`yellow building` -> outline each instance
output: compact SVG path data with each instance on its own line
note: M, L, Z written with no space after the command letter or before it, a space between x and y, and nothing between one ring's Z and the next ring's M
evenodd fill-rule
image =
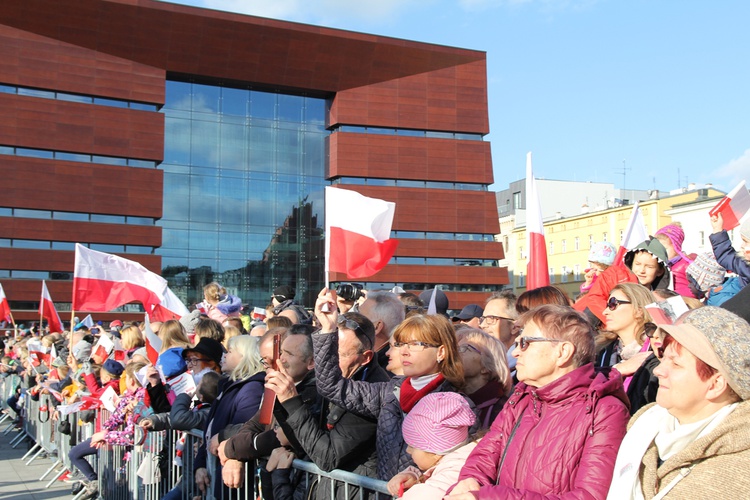
M596 212L586 213L572 217L544 221L545 240L547 244L548 262L551 283L566 291L571 297L575 298L584 279L584 271L588 266L588 255L592 244L601 241L608 241L619 248L633 210L632 204ZM528 252L525 226L511 229L511 216L501 219L501 231L505 229L505 234L501 233L500 238L506 245L506 261L512 288L517 295L525 291L525 281ZM656 199L641 201L639 205L648 233L653 234L660 228L672 222L672 217L664 213L674 206L684 203L723 195L724 193L709 187Z

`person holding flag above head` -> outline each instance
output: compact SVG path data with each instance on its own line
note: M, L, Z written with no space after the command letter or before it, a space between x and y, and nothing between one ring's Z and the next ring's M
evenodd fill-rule
M750 259L750 217L740 226L740 233L742 240L741 252L738 254L733 247L726 230L724 228L725 222L722 213L718 212L710 217L713 232L709 237L715 258L719 265L738 274L744 288L750 280L750 265L748 262Z

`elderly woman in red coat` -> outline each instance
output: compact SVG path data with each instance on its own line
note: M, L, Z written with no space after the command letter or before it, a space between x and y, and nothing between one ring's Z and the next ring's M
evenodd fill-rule
M524 313L517 322L523 329L516 342L517 375L520 382L485 436L468 458L456 484L447 498L452 500L495 499L606 498L618 449L625 433L629 415L627 400L619 373L613 370L608 375L594 372L594 331L583 315L565 306L544 305Z

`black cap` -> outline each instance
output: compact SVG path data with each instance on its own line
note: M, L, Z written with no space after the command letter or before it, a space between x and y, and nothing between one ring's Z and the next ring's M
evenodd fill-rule
M287 285L283 285L275 288L273 292L273 296L280 302L284 302L285 300L289 300L294 299L295 295L295 289L291 286Z

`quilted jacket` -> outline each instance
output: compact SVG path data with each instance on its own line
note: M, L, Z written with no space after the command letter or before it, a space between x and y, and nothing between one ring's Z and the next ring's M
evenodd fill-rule
M481 489L472 493L477 499L606 498L619 446L624 436L629 416L627 400L619 373L612 371L610 377L603 373L595 373L593 364L587 364L540 388L519 384L488 432L468 458L459 479L474 478L480 483Z
M378 455L377 472L378 478L386 481L407 467L415 465L407 453L401 430L404 414L399 404L400 387L405 377L395 377L386 382L367 382L343 378L338 364L337 343L337 336L329 333L318 333L313 335L318 392L324 397L336 405L365 418L377 419L376 450ZM450 383L444 382L435 392L458 392Z

